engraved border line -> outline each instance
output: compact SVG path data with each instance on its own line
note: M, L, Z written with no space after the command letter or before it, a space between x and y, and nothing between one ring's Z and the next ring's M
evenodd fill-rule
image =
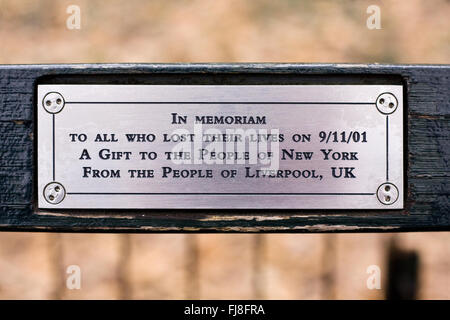
M263 102L259 101L241 102L223 101L225 102L208 102L204 101L192 102L177 102L173 101L169 102L160 102L154 101L144 102L140 101L136 102L116 102L118 101L110 102L93 102L85 101L87 102L79 101L75 101L67 102L66 100L65 104L114 104L118 105L123 104L134 104L138 105L153 104L263 104L267 105L274 104L284 104L289 105L289 104L312 105L376 105L376 103L370 102L304 102L300 101L294 102Z
M167 102L156 102L158 101L144 102L140 101L136 102L120 102L116 101L112 102L103 102L95 101L97 102L81 101L66 101L65 104L113 104L117 105L124 104L149 105L156 104L266 104L264 105L278 104L293 105L297 104L306 105L377 105L373 102L303 102L299 101L293 102L269 102L265 101L235 102L226 101L222 102L209 102L205 101L195 102L177 102L173 101ZM67 195L218 195L222 196L231 195L247 195L251 196L253 195L257 196L261 195L276 196L282 195L286 196L311 195L318 195L316 196L325 195L333 196L344 195L368 195L372 196L376 193L120 193L84 192L67 192ZM53 141L54 139L54 120L53 122ZM53 167L55 162L53 161Z
M105 193L101 192L68 192L67 195L276 195L334 195L375 195L375 193L199 193L142 193L124 193L116 192L118 193L110 192Z
M389 116L386 116L386 181L389 181Z
M53 181L55 181L55 114L52 114L52 158L52 167Z

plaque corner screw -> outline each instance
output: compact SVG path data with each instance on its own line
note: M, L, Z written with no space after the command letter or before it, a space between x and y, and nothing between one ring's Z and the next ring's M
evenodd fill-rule
M398 101L396 97L392 93L386 92L379 95L376 100L376 106L379 112L385 115L387 115L391 114L395 112L398 106Z
M43 192L45 200L49 203L52 204L58 204L64 200L66 193L64 186L61 183L57 182L49 182L44 188L44 192Z
M394 204L397 200L399 196L399 191L397 187L392 183L389 182L385 182L378 187L377 192L377 197L380 202L385 205L390 205Z
M48 113L55 114L61 112L61 111L64 107L65 103L65 99L64 98L60 93L56 92L50 92L45 95L43 99L42 104L44 108Z

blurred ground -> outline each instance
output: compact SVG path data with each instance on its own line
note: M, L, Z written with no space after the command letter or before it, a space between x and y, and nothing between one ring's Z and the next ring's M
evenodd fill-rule
M379 1L349 1L240 0L112 1L0 0L0 63L149 62L310 62L450 63L450 1L441 0ZM387 296L388 249L393 239L401 250L418 254L418 278L417 299L450 299L450 233L293 235L216 234L212 235L125 235L20 233L0 233L0 298L116 299L122 298L167 299L199 298L204 299L246 299L257 298L280 299L382 299ZM82 272L82 290L68 290L65 285L67 265L80 265ZM66 29L66 7L72 3L81 7L81 30ZM381 7L381 30L370 30L366 27L367 7L375 3ZM382 286L380 290L368 290L366 268L377 264L381 269Z
M0 299L121 299L255 299L383 299L387 292L387 249L392 238L396 237L397 245L404 250L414 251L420 258L417 299L450 299L450 233L439 233L371 234L291 235L218 234L204 235L140 235L0 233ZM65 285L67 267L74 264L81 268L81 290L68 290ZM365 284L369 275L365 272L370 265L378 265L381 270L381 289L369 290Z
M450 2L443 0L378 1L374 0L346 1L319 0L311 1L289 0L192 0L158 1L132 0L89 1L45 0L0 0L0 36L1 40L0 63L118 62L260 62L269 61L292 62L365 62L428 63L448 63L450 52ZM79 5L81 10L81 30L66 29L66 7L72 4ZM366 26L367 6L378 3L381 10L381 30L369 30Z

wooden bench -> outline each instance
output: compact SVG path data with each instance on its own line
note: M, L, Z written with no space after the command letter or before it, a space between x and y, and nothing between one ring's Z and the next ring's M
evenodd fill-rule
M450 65L382 65L296 64L113 64L95 65L5 65L0 67L0 229L13 231L124 232L378 232L450 230L449 182L450 136ZM405 107L405 209L401 210L174 210L38 210L36 204L36 132L35 113L37 84L56 84L314 84L388 84L396 83L404 85Z

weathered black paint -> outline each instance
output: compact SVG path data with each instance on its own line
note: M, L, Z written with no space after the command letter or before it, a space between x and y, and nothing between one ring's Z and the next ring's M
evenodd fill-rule
M153 232L157 231L174 232L325 232L342 231L351 232L374 231L450 230L449 180L450 128L450 65L391 65L289 64L119 64L115 65L22 65L0 66L0 230L12 230L109 232ZM172 84L366 84L401 83L405 85L406 124L405 159L407 193L405 210L391 211L374 211L340 210L328 211L306 210L152 210L144 211L132 210L100 211L39 211L35 209L35 144L34 137L36 128L34 124L35 92L37 83Z

